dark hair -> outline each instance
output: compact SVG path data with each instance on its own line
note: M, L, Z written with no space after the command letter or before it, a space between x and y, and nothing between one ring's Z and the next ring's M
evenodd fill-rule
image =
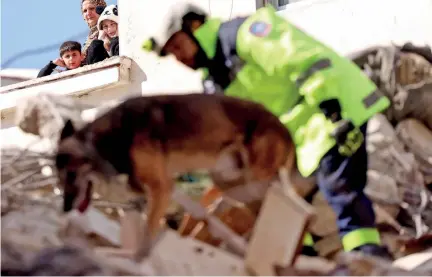
M105 6L96 6L96 13L99 15L101 15L105 8Z
M183 25L182 27L188 29L190 29L193 21L197 20L198 21L202 24L204 24L206 20L207 16L204 14L197 12L196 12L193 11L189 12L182 17Z
M79 42L73 41L66 41L61 45L59 50L60 54L60 58L66 51L73 51L75 50L80 52L81 54L81 45Z

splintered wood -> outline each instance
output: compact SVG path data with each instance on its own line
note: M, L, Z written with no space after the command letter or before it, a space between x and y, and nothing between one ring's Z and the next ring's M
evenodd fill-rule
M263 208L257 221L244 262L243 258L189 237L182 237L178 234L170 230L165 230L153 248L150 257L141 264L142 272L151 275L248 275L245 266L253 272L259 275L274 275L274 265L288 266L293 264L302 240L305 227L313 214L309 205L293 193L285 193L280 187L274 186L268 191ZM141 216L135 211L128 211L121 220L122 224L121 232L122 249L97 248L97 252L111 257L127 257L135 252L137 244L137 229L142 228L143 224ZM280 219L282 213L284 218ZM285 215L289 220L285 220Z
M305 228L311 219L313 212L309 205L291 191L284 192L281 187L273 185L268 191L256 223L250 240L245 262L248 269L258 275L272 276L275 275L274 266L279 266L286 267L293 264L297 253L302 244Z

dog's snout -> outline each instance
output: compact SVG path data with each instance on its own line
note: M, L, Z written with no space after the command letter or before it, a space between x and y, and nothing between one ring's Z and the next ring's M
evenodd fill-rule
M87 178L87 184L85 193L87 198L90 199L91 199L92 195L93 186L96 184L94 183L98 181L97 180L91 177L89 178Z
M77 195L73 193L69 193L65 191L64 193L63 208L63 212L66 213L70 212L73 208L73 204L76 196Z
M94 184L94 182L93 178L89 178L88 180L87 178L87 183L86 190L88 190L92 188Z
M66 174L66 183L69 184L73 184L75 182L77 174L76 176L76 172L70 171L69 170Z

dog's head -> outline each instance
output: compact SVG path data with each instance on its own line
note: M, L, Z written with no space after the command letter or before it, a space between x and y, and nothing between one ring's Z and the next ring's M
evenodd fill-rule
M57 153L55 159L60 184L63 188L64 194L63 212L67 212L77 208L80 212L84 212L88 207L91 201L93 186L95 182L106 181L116 174L114 169L109 162L102 159L98 154L93 144L90 136L84 132L77 133L72 123L69 119L63 128L59 141Z

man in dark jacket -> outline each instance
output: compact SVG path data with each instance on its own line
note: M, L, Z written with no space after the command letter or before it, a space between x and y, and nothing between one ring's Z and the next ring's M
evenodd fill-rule
M54 70L57 66L66 68L66 70L70 70L75 69L81 66L81 61L82 63L83 57L81 51L81 43L74 41L66 41L61 45L59 50L60 54L60 57L54 60L49 62L44 68L42 68L37 76L38 78L46 76L51 75Z

